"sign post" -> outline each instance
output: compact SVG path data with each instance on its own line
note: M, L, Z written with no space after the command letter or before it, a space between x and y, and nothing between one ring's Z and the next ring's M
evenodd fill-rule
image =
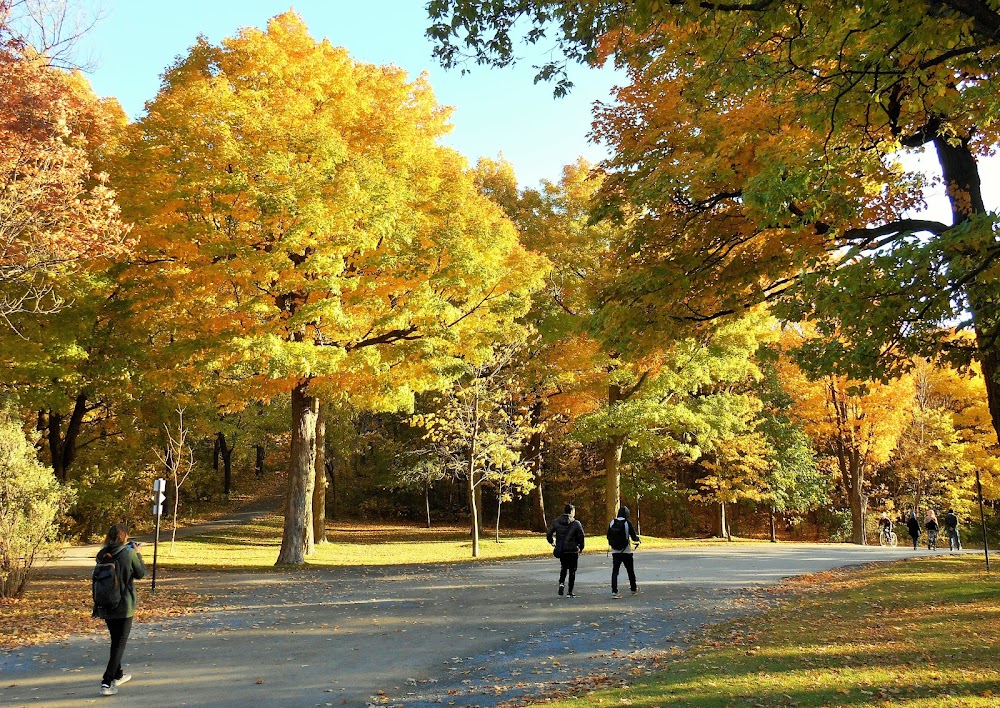
M151 587L151 592L155 594L158 544L160 525L165 497L166 481L163 477L154 480L152 499L153 501L153 514L155 519L154 548L153 565Z

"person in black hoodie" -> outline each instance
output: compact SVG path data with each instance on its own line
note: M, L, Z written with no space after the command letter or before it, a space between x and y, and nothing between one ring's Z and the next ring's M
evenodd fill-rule
M560 571L558 591L559 596L565 593L570 597L575 597L574 591L575 577L580 552L585 548L585 534L581 522L575 519L575 507L571 504L567 504L564 509L564 513L554 520L547 533L547 540L555 548L554 553L560 560ZM568 575L568 588L566 585Z
M907 528L913 544L913 549L917 551L917 546L920 534L920 527L914 509L907 518Z
M618 580L620 567L624 564L628 577L631 591L634 596L638 591L633 560L633 541L636 548L640 543L639 536L630 521L630 512L627 506L623 505L618 510L617 517L610 522L608 535L609 543L611 547L613 563L611 580L612 596L617 599L621 597L618 591ZM610 530L616 526L616 522L620 522L620 526L623 533L623 542L612 543L612 534Z
M110 528L102 548L97 555L98 562L107 562L115 557L121 576L122 599L117 607L110 609L94 606L93 616L105 620L109 631L111 642L109 660L102 678L100 694L105 696L117 694L119 686L132 678L131 674L123 672L121 664L137 605L137 597L134 580L145 577L145 567L141 556L137 550L139 544L128 541L128 536L124 526L116 525Z

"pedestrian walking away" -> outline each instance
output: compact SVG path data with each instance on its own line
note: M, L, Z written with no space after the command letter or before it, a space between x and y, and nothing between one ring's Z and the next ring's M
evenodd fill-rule
M574 588L579 555L583 551L585 544L585 534L582 524L575 517L575 507L571 504L567 504L564 509L564 513L554 520L547 533L547 540L554 547L553 554L560 559L560 570L558 592L559 596L565 594L569 597L575 597Z
M638 590L634 568L633 541L636 548L640 543L640 539L634 527L630 521L630 512L627 506L622 505L619 509L616 517L611 520L607 533L608 543L612 553L612 566L611 585L612 595L615 599L621 597L618 591L618 579L620 568L624 565L628 578L632 594L636 594Z
M939 524L935 512L932 510L928 510L926 517L925 515L924 525L927 532L927 538L928 550L936 550L937 538L938 538Z
M906 522L908 531L911 538L914 550L917 550L917 547L920 534L920 527L916 515L915 510L910 512Z
M944 523L950 551L958 550L962 550L960 539L957 527L958 523L957 517L953 510L949 509L944 519Z
M134 581L145 577L145 567L138 549L139 544L128 540L127 531L123 525L115 525L109 529L104 545L97 555L97 562L93 575L93 596L94 602L93 617L104 619L108 628L111 642L109 659L102 679L100 694L107 696L116 694L120 686L132 678L131 674L123 672L121 664L137 605L137 596Z

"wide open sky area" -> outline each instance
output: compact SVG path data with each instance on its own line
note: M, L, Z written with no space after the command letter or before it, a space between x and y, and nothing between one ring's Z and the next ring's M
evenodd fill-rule
M247 26L264 27L268 19L292 8L301 15L315 39L326 38L360 60L377 64L396 64L414 76L426 71L440 103L454 107L453 131L446 141L474 162L481 156L495 158L500 155L513 164L521 186L536 186L540 180L559 181L563 166L582 156L595 163L608 155L605 149L588 141L594 101L610 101L613 85L624 82L624 75L609 69L596 70L573 66L570 75L576 86L567 98L553 98L551 84L533 84L534 66L545 56L540 50L534 58L520 48L522 59L516 66L502 69L470 65L467 75L457 70L444 71L432 56L432 44L424 35L429 22L423 0L300 0L291 6L289 0L175 0L167 4L142 0L81 0L86 13L101 15L96 25L81 38L78 61L90 65L89 77L98 95L116 97L132 119L142 115L145 102L155 96L162 72L190 47L201 33L215 43ZM988 209L1000 209L1000 159L995 157L982 162L984 195ZM926 216L950 222L950 210L939 188L931 197ZM917 163L933 175L937 170L935 156L927 154Z

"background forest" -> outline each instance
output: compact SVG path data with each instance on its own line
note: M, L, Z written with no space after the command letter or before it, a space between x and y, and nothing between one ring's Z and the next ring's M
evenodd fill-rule
M597 2L592 16L549 1L532 16L515 3L431 2L429 20L443 63L510 61L511 41L498 42L519 18L561 47L567 61L616 62L630 77L614 104L596 107L594 133L615 155L599 166L568 157L562 180L525 188L504 160L467 161L440 143L449 119L425 78L353 60L346 50L313 38L292 11L215 44L202 37L163 74L160 91L131 123L114 99L98 99L74 64L50 5L0 0L0 541L5 586L14 587L41 545L58 536L92 540L114 522L149 526L152 480L168 479L167 513L176 516L199 502L271 494L286 520L278 563L302 563L324 537L327 518L470 525L477 556L480 528L542 530L569 500L593 532L627 502L645 534L867 541L878 514L954 510L967 522L976 514L977 471L991 521L1000 489L997 455L997 216L984 207L975 161L996 147L998 12L967 18L960 9L900 11L888 21L874 2L843 11L812 3L758 10L750 32L741 11L638 3L628 13ZM902 167L901 156L927 144L944 168L940 184ZM955 218L949 225L913 217L929 188L946 192ZM556 63L541 72L569 91Z

